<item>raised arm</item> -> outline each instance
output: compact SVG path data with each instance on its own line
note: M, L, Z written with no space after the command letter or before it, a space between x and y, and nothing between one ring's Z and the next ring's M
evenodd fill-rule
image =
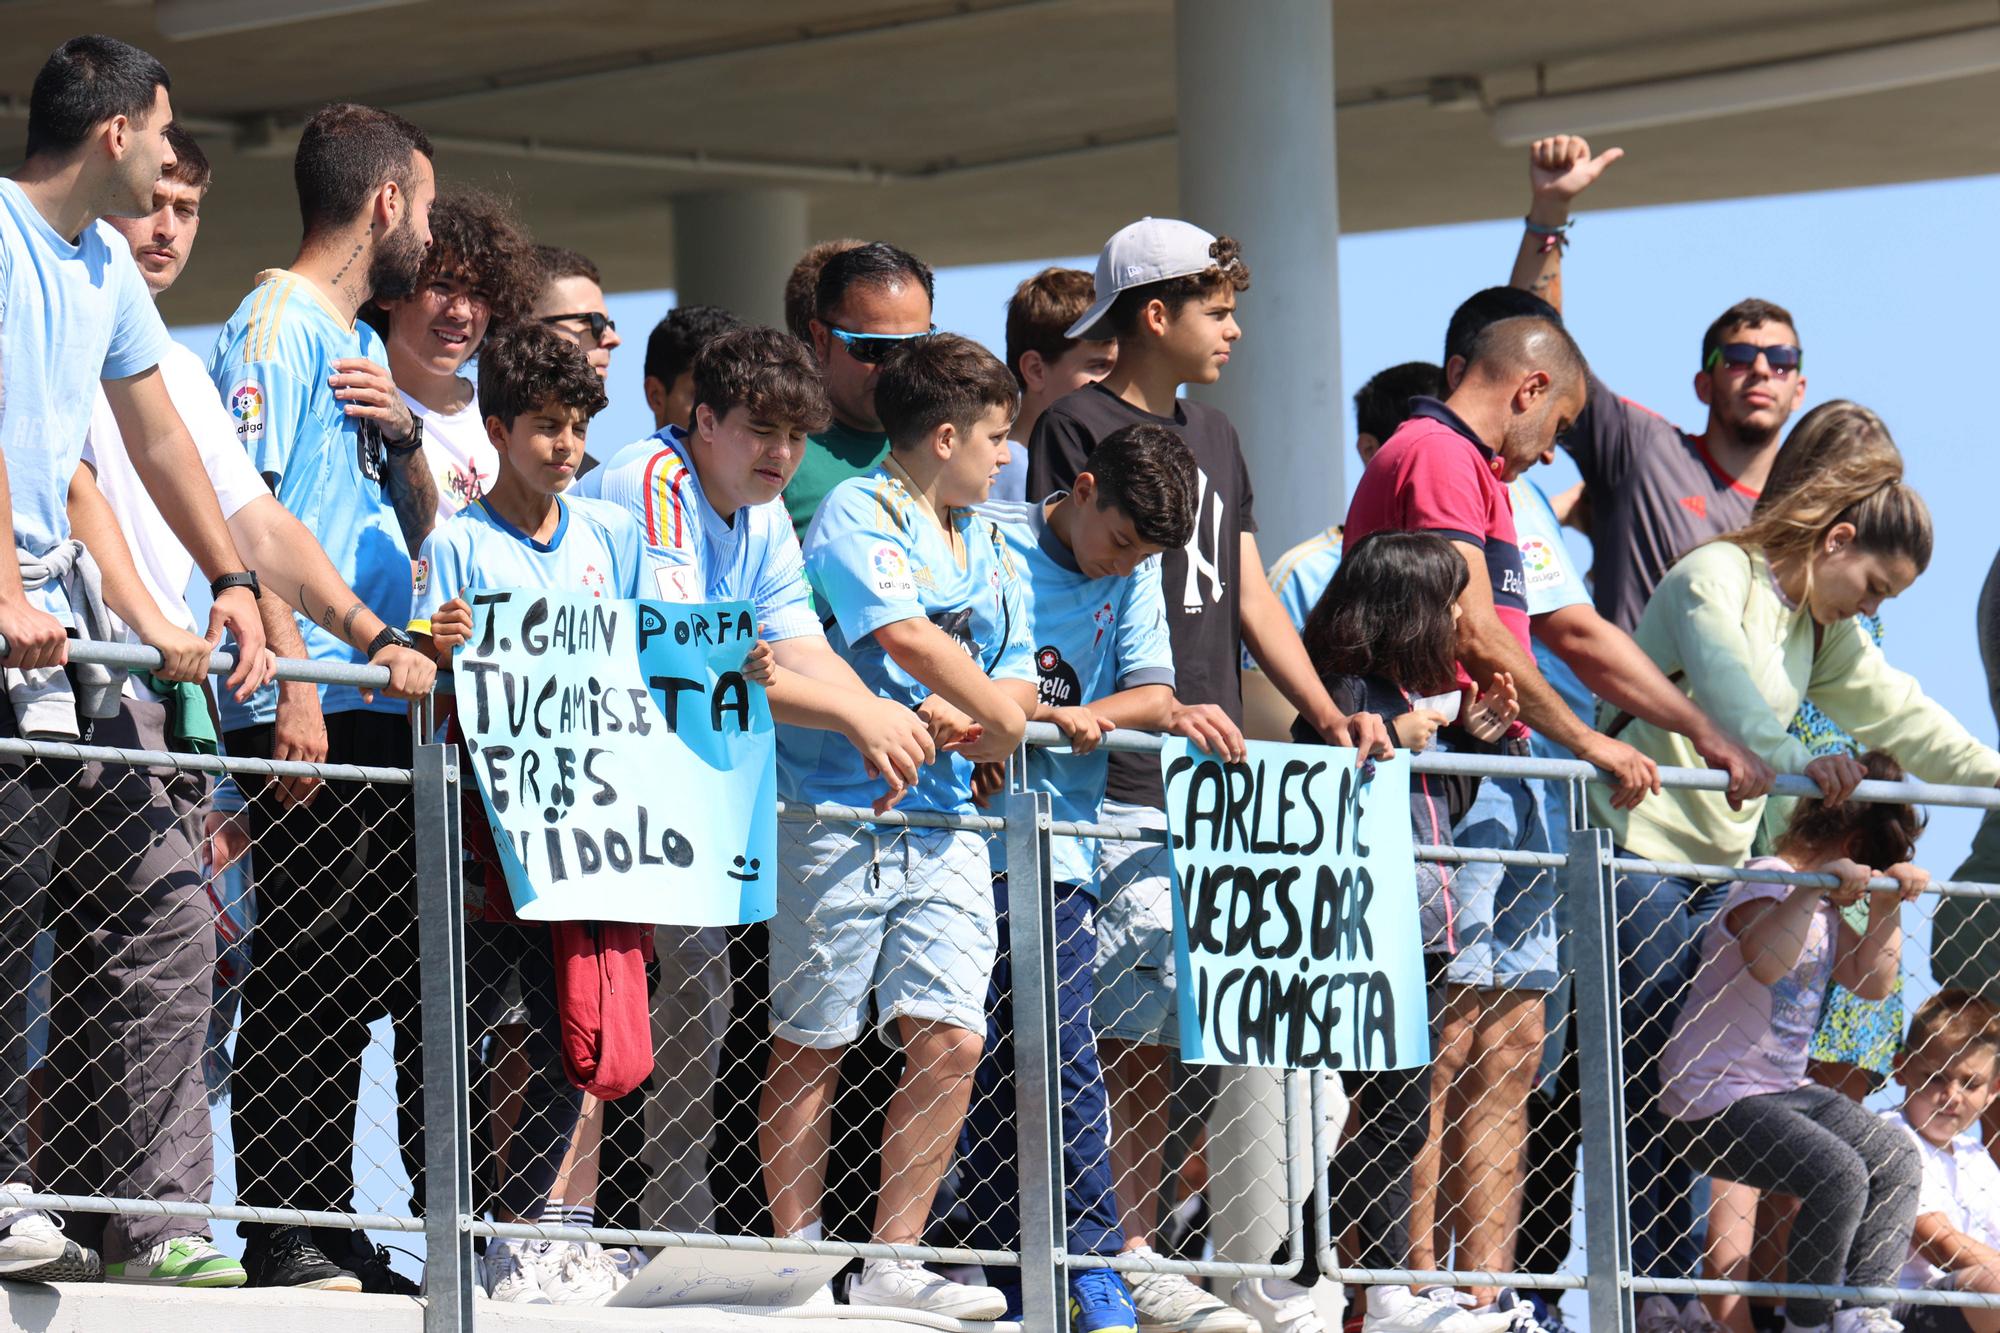
M1509 281L1511 286L1532 292L1560 310L1562 306L1562 254L1574 199L1624 153L1615 147L1594 158L1583 137L1563 135L1537 141L1530 149L1531 204L1524 223L1524 233Z

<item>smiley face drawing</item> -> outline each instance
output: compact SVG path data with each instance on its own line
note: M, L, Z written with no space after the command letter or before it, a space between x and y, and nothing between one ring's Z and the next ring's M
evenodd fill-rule
M745 856L739 855L733 859L733 865L737 868L726 872L728 877L744 883L753 883L761 878L761 862L759 858L749 858L746 863Z

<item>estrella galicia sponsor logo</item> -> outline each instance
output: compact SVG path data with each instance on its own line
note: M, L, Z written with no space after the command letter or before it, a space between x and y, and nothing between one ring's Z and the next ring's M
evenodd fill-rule
M1068 707L1080 704L1081 692L1080 683L1074 669L1064 659L1055 647L1045 645L1037 650L1035 657L1038 680L1038 699L1044 705L1050 707Z

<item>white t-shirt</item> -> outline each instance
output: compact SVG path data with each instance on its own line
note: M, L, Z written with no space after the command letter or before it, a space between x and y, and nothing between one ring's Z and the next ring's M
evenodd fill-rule
M1932 1145L1910 1127L1900 1110L1883 1113L1884 1117L1905 1128L1920 1150L1923 1171L1917 1214L1943 1213L1955 1229L1983 1245L2000 1249L2000 1170L1975 1134L1962 1134L1943 1147ZM1945 1272L1923 1258L1913 1247L1897 1281L1903 1288L1925 1288L1939 1283Z
M437 487L437 520L440 524L489 490L496 479L498 464L497 451L489 440L475 397L464 407L450 414L434 412L404 392L404 401L423 422L425 457Z
M108 403L100 389L81 457L95 467L100 487L116 515L146 588L169 618L190 632L200 632L186 601L196 563L164 520L134 467ZM178 343L171 343L158 364L168 394L193 440L227 521L252 501L271 494L239 440L235 424L198 355Z

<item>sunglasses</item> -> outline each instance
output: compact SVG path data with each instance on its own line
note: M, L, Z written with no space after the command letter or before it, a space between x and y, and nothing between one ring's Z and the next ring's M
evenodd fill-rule
M591 337L600 343L607 331L616 331L615 321L603 312L589 311L547 316L541 318L539 322L550 325L571 321L581 321L587 324Z
M888 335L859 334L835 327L829 327L828 332L845 346L850 356L865 364L878 364L899 345L914 339L929 336L938 330L934 324L923 333Z
M1765 346L1739 342L1721 345L1710 353L1705 368L1713 372L1720 364L1733 369L1747 369L1754 366L1760 355L1764 358L1772 374L1781 377L1802 370L1803 350L1795 345L1781 345Z

